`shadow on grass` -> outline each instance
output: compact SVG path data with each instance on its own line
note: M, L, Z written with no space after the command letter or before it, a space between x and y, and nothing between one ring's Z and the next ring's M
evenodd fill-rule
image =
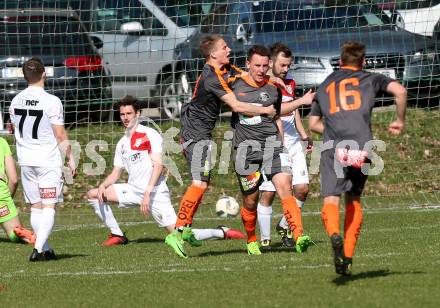
M160 238L138 238L140 239L130 240L129 243L164 243L164 239Z
M16 242L12 242L12 241L6 238L0 238L0 242L7 243L15 245L29 245L29 244L23 241Z
M90 255L86 254L56 254L57 260L68 259L82 257L87 257Z
M239 254L247 253L247 250L245 249L230 249L232 250L220 251L210 251L198 254L197 257L217 256L221 255L234 254L241 253Z
M380 269L382 270L369 271L356 274L355 274L351 276L340 276L332 280L332 282L339 286L344 285L352 281L360 280L365 279L371 279L381 277L385 277L393 275L397 275L418 274L424 274L424 272L420 271L413 271L405 272L395 271L391 271L388 269Z

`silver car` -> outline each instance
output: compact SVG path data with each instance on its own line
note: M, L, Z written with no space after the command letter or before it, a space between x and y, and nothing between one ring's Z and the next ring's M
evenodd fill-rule
M145 107L160 106L162 117L175 119L179 116L181 101L174 85L172 70L174 61L173 56L175 46L185 41L195 30L204 14L210 11L210 4L203 4L203 1L157 0L94 0L89 1L75 0L69 2L74 7L88 27L91 36L99 38L103 43L99 50L112 80L112 96L116 100L128 94L135 96L145 103Z

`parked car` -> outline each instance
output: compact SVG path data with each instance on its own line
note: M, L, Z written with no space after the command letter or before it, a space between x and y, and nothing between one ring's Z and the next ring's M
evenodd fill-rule
M330 1L322 2L307 0L285 0L281 1L217 1L210 14L202 20L201 29L176 48L176 80L188 80L180 88L190 88L203 67L204 61L199 49L200 40L205 36L214 33L222 35L232 50L231 55L237 66L244 67L247 49L252 45L257 44L268 45L280 41L288 45L294 53L294 63L289 73L297 82L296 94L302 94L305 90L314 89L333 71L339 68L340 48L344 41L353 40L359 41L367 45L366 64L365 69L381 73L401 81L408 89L411 96L419 99L426 98L437 98L437 106L440 89L440 72L439 57L436 51L434 41L424 36L418 35L396 27L384 11L369 2L363 1Z
M395 21L397 25L411 32L432 37L438 40L440 39L440 33L438 28L440 27L440 0L413 0L409 1L405 0L374 0L373 2L386 11Z
M75 122L85 118L98 121L109 115L111 107L111 93L110 80L102 67L101 58L97 52L94 45L75 12L71 10L48 9L44 11L32 9L15 10L1 9L0 38L0 89L1 109L3 113L2 121L6 121L9 117L6 113L13 97L27 86L22 73L22 64L31 57L39 57L43 62L46 68L46 91L59 97L63 103L67 122Z
M200 24L201 17L210 10L211 3L202 0L78 0L63 0L70 6L77 11L92 37L96 37L103 41L103 46L99 50L112 80L112 95L115 100L119 99L128 94L135 96L141 101L145 102L144 107L152 107L159 106L163 118L176 119L180 113L179 90L175 88L174 75L172 74L174 62L173 56L175 46L184 41L193 33Z

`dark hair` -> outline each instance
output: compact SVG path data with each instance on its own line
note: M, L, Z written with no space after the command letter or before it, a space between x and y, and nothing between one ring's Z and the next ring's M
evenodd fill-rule
M364 59L365 57L366 50L366 46L364 44L354 41L348 41L343 44L341 50L341 59L342 65L351 65L356 66L360 68L362 68Z
M118 103L118 109L120 109L122 107L128 106L132 106L135 112L136 112L139 110L139 106L137 98L134 98L136 97L129 95L125 95Z
M22 69L25 80L30 84L33 84L41 80L42 76L45 71L44 65L40 59L35 57L33 57L25 62L22 66Z
M220 35L214 34L204 37L201 41L200 46L200 50L202 54L205 58L206 60L209 59L211 53L213 52L215 44L220 40L223 39Z
M285 57L288 58L292 57L292 53L290 49L285 45L283 43L277 42L270 46L269 47L272 60L275 60L280 53L282 53L284 58Z
M259 56L264 56L270 58L270 51L265 46L259 45L254 45L248 50L247 59L249 62L250 60L254 54L261 55Z

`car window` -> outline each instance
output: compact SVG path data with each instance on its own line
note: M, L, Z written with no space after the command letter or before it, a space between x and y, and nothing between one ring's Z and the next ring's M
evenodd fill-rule
M319 2L309 2L311 3L292 1L254 1L252 4L253 13L258 32L276 32L300 30L328 29L339 28L348 28L374 26L390 25L391 21L387 15L375 5L353 5L349 6L341 5L326 6Z
M226 32L227 24L226 25L227 17L227 12L228 6L224 4L214 4L211 12L202 22L201 28L201 32L206 33L213 33L222 34Z
M251 12L249 8L248 3L240 3L232 7L230 7L230 13L228 16L228 23L227 21L228 28L228 32L234 34L235 30L237 29L237 25L243 25L247 33L250 34L252 29L251 17Z
M373 0L371 1L384 9L410 10L415 9L425 8L429 8L440 4L440 0L385 0Z
M13 16L5 17L0 24L0 52L2 55L9 54L45 54L40 51L48 52L54 54L70 54L74 53L85 54L93 54L93 50L86 35L83 31L81 24L78 20L60 16L49 16Z
M203 17L207 15L210 12L213 2L204 0L154 0L153 2L175 23L180 27L199 26Z
M411 1L403 0L397 0L396 7L396 9L401 10L411 9L428 8L440 4L440 0L409 0Z
M166 29L162 23L144 6L137 0L99 0L96 10L93 25L93 32L119 32L122 25L129 22L139 22L144 29L143 35L166 35Z

